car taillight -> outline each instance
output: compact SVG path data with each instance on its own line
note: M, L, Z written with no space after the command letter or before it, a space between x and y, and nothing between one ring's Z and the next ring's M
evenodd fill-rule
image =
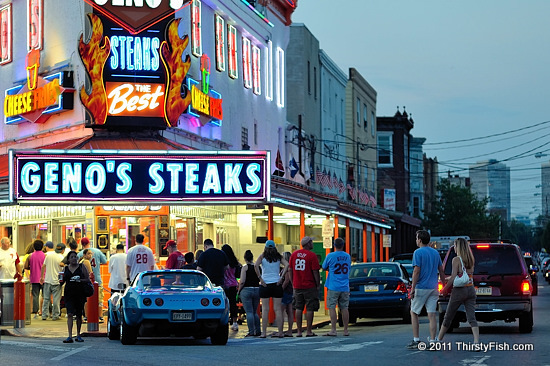
M208 298L202 298L201 301L201 305L206 306L208 306L210 302Z
M399 282L397 286L396 290L394 290L394 293L408 293L406 285L402 282Z
M152 304L152 300L149 298L144 298L143 300L143 304L146 306L150 306Z
M476 248L479 249L487 249L491 246L487 245L476 245Z
M220 298L215 298L212 300L212 304L215 306L219 306L221 303L222 302Z
M530 294L531 292L531 285L529 281L528 280L524 280L522 283L522 286L521 286L523 294L526 295Z
M443 287L443 283L439 282L438 283L438 291L441 292L444 286Z
M162 306L164 303L163 299L161 298L156 298L155 300L155 304L158 306Z

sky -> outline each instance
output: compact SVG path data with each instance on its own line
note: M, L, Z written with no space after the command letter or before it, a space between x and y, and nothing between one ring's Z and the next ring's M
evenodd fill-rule
M511 194L512 216L529 215L532 219L541 214L540 165L550 160L550 18L550 0L349 0L345 2L330 0L298 0L292 19L296 23L304 23L320 42L320 46L347 75L350 66L356 68L377 92L377 116L394 116L398 106L413 115L414 127L411 133L414 137L425 137L424 152L430 157L438 159L440 173L467 177L469 165L481 160L496 159L506 164L511 170ZM536 153L549 154L538 159Z

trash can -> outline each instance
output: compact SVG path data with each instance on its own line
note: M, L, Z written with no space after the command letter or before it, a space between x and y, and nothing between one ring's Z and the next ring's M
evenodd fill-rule
M2 300L0 306L1 306L0 311L1 312L0 325L5 326L14 326L14 286L15 280L0 280L0 288L1 294L0 296ZM25 284L25 324L27 325L31 324L31 286L28 280L22 280Z

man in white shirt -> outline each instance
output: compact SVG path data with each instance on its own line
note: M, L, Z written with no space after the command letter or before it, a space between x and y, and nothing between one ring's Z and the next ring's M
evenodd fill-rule
M144 239L144 235L140 234L136 234L136 245L128 250L126 262L126 267L127 279L130 284L134 280L138 273L149 270L155 270L155 260L154 255L151 249L143 244Z
M41 272L40 283L43 284L43 297L42 320L46 320L48 316L50 304L52 304L52 320L60 320L60 301L62 293L59 278L59 274L62 270L61 263L63 259L63 255L55 252L53 243L49 240L45 245L47 249L46 255ZM49 298L53 296L53 301Z
M21 276L21 266L19 257L16 250L11 247L11 242L9 238L5 237L0 240L1 245L0 252L0 279L11 279L18 278L18 276Z
M118 244L116 248L116 253L110 257L109 262L109 272L111 275L109 282L109 287L112 293L117 292L122 292L124 288L128 286L127 276L126 271L126 265L127 255L124 251L124 244Z

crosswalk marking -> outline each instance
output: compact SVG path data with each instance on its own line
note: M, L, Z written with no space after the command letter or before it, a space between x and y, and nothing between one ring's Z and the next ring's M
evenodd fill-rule
M369 346L383 343L383 341L370 341L368 342L357 343L347 344L343 344L335 345L328 347L318 348L314 350L318 351L328 351L347 352L356 350Z

